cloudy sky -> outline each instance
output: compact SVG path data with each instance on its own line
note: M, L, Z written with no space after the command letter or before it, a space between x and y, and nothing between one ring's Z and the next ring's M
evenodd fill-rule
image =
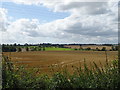
M1 24L0 31L0 35L2 36L2 40L1 43L53 43L83 43L87 44L92 43L98 43L96 44L103 43L118 43L118 0L108 0L104 1L100 0L74 0L74 3L73 0L38 0L2 0L0 10L0 26Z

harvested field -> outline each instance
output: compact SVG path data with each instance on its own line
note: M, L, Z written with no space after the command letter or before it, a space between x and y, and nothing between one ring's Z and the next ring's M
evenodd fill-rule
M94 49L98 48L99 49L101 50L104 46L106 49L107 50L111 50L112 48L112 46L107 46L95 45L81 45L83 46L77 45L65 45L64 47L75 49L75 48L78 49L82 48L85 49L89 48Z
M29 52L5 52L4 55L6 55L11 58L11 60L14 64L19 65L28 65L29 68L34 68L32 67L39 68L40 68L41 73L50 73L51 71L51 67L55 69L55 71L57 70L61 70L63 68L67 66L68 70L71 71L73 70L72 66L79 66L79 65L83 66L84 62L84 59L90 68L90 62L95 62L100 66L99 60L102 64L104 64L106 60L106 56L105 51L31 51ZM107 51L107 59L110 61L116 59L117 59L118 53L117 51Z

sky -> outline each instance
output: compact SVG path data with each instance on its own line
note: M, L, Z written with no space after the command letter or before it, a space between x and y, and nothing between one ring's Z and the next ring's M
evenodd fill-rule
M22 44L27 43L56 43L63 44L74 43L79 44L77 43L84 44L117 44L118 42L118 0L74 0L74 3L73 0L52 0L54 1L48 0L2 0L0 10L0 34L2 38L0 38L0 43L18 43Z

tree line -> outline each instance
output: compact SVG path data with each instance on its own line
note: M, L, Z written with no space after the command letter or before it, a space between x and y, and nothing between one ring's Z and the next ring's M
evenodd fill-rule
M13 44L2 44L2 52L21 52L22 50L27 51L45 51L46 49L44 48L49 47L54 47L63 48L67 48L63 46L66 44L51 44L49 43L45 44L47 43L39 44L27 44L27 43L23 45L19 44L15 44L17 43ZM97 49L92 49L89 47L88 47L84 49L82 47L78 49L76 48L73 50L88 50L101 51L106 51L107 50L106 47L105 48L104 45L102 49L96 48ZM118 45L112 45L110 51L117 51L118 49ZM80 46L82 46L81 44Z

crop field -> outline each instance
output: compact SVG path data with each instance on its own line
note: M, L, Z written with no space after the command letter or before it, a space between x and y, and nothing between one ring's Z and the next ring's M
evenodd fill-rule
M66 45L63 47L67 47L72 49L75 48L79 49L80 48L86 49L87 48L96 49L97 48L101 50L104 46L106 49L107 50L111 50L112 48L112 46L108 46L96 45L85 45L81 46L77 45Z
M50 70L54 69L56 71L60 70L64 68L66 68L71 72L73 71L73 67L78 66L83 66L84 64L84 60L86 61L86 65L87 63L89 68L92 68L90 67L93 61L99 66L105 65L104 64L106 61L107 58L108 60L109 61L117 59L118 53L117 51L107 51L107 55L106 56L105 51L30 51L28 52L4 52L3 54L9 57L10 59L13 63L13 64L20 65L27 65L27 68L39 68L41 73L49 73L53 72ZM100 63L101 61L102 65Z
M49 47L45 47L45 50L48 51L70 51L75 49L67 48L61 48Z
M66 48L54 47L44 47L45 51L71 51L72 50L73 52L74 48ZM28 47L30 52L31 50L32 52L31 48L34 49L32 48L36 48L36 51L42 51L43 47L42 48L37 46L30 46ZM26 51L24 46L21 48L25 49L22 51Z

